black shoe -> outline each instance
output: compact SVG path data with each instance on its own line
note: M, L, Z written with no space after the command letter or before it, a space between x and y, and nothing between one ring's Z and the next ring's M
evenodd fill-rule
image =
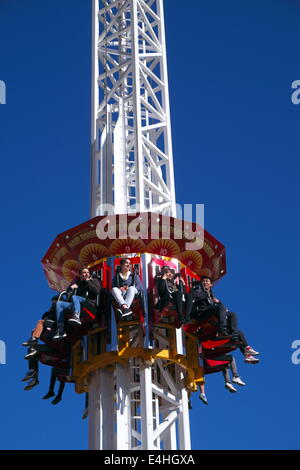
M25 358L26 360L31 358L35 356L38 352L36 349L32 348L31 348L30 352L24 356L24 360Z
M34 338L31 338L27 341L22 343L22 346L25 346L30 347L36 345L38 343L38 339L36 338L32 339Z
M124 317L132 315L133 312L128 308L124 309L122 313L122 317Z
M24 382L26 382L32 379L36 379L37 378L37 374L34 370L33 372L28 372L24 378L21 380Z
M75 317L71 318L68 320L68 322L76 325L80 325L82 324L79 318Z
M66 337L68 335L65 332L57 330L57 331L53 337L52 339L53 341L60 340Z
M131 321L133 313L130 309L126 308L127 309L123 309L122 314L120 320L121 321Z
M55 396L55 393L50 391L48 391L48 392L44 397L43 395L42 399L48 399Z
M59 403L60 402L62 398L61 395L57 395L53 401L52 400L51 404L55 405Z
M177 323L176 328L181 328L182 326L185 322L184 318L179 318Z
M36 378L32 379L24 389L26 391L30 390L35 386L39 384L39 383L38 379L34 379Z

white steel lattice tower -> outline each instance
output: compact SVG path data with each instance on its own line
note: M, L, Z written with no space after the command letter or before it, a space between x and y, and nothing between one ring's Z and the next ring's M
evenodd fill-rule
M113 213L120 214L151 211L176 217L176 210L166 55L163 6L163 0L93 0L92 140L92 152L91 217ZM157 359L153 362L138 358L129 358L126 365L117 364L111 369L100 369L92 373L89 382L89 449L190 449L190 438L188 400L182 369L174 364L169 365L162 359ZM157 348L176 347L179 354L183 354L184 348L181 330L173 331L173 344L165 331L153 329L154 340L149 341L149 335L143 337L138 330L130 332L130 347L152 348L154 343ZM143 257L143 285L146 293L148 276L147 263L151 260L146 253Z
M135 212L136 208L141 212L146 210L157 211L176 216L174 178L170 120L168 83L163 12L163 0L109 0L97 2L93 0L94 8L94 29L92 103L92 138L93 146L92 169L92 194L91 200L92 216L105 214L107 204L114 204L116 213Z

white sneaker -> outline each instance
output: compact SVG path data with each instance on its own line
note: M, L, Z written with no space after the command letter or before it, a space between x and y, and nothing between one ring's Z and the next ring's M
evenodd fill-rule
M241 386L245 386L246 384L246 383L242 381L240 377L232 377L232 382Z
M249 355L247 354L254 356L259 355L260 353L254 350L251 346L247 346L245 349L244 354L247 355L245 354Z
M237 388L236 390L235 388L230 382L226 382L225 384L225 388L231 392L232 393L233 393L237 392Z
M208 405L208 401L206 395L201 393L200 393L199 397L202 402L206 405Z
M244 362L246 363L255 364L259 362L259 359L254 357L253 356L248 354L248 355L245 356Z

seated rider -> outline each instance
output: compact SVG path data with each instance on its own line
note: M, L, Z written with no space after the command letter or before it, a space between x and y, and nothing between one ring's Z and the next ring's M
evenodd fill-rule
M227 331L226 324L226 307L213 295L212 288L213 284L211 278L207 276L202 276L200 281L193 281L192 294L194 300L193 311L191 315L194 318L198 321L206 320L215 314L218 318L218 338L226 338L230 337L230 333Z
M73 283L68 287L71 289L76 290L76 295L72 295L71 302L58 300L56 304L56 313L58 330L53 339L58 339L66 336L64 329L64 314L67 309L73 313L73 317L67 321L81 325L80 317L81 305L84 301L88 300L96 304L97 296L100 292L100 285L99 280L91 277L89 269L85 267L80 269L79 274L79 280Z
M186 292L183 280L179 274L174 274L168 266L164 266L162 270L162 275L157 278L157 286L159 299L157 307L161 312L169 301L173 301L175 304L178 316L178 320L180 324L190 321L190 316L192 309L193 303L193 299L191 294ZM183 301L187 302L186 303L186 317L184 320L183 313Z
M137 273L132 273L130 267L131 269L131 264L130 259L126 258L122 258L120 262L120 271L115 276L112 283L113 287L111 292L119 307L117 310L120 316L120 320L127 320L131 317L132 313L130 307L134 299L135 295L143 290L141 281Z

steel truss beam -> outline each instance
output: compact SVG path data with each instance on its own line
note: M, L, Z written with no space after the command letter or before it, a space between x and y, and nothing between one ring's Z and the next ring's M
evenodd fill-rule
M94 26L92 90L92 173L91 208L92 216L105 214L108 204L114 205L115 213L126 213L150 210L176 216L174 176L170 121L169 99L163 7L163 0L93 0Z

